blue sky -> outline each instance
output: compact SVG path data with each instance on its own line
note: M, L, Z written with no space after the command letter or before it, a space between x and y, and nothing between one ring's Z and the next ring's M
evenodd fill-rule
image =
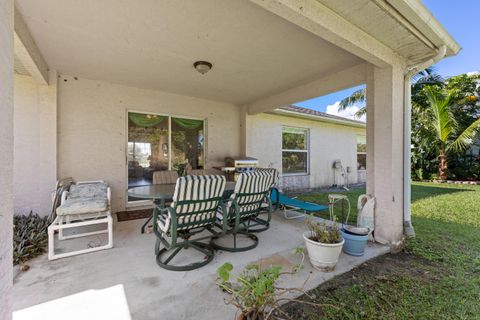
M425 5L433 14L451 35L460 45L463 48L457 56L444 59L434 66L436 72L445 77L456 75L472 71L480 71L480 41L478 24L480 9L480 0L421 0ZM298 103L296 105L321 111L326 112L327 106L332 105L339 101L361 87L356 87L306 101Z

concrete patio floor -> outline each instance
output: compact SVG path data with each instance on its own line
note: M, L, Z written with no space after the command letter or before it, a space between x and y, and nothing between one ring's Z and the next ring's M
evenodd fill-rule
M226 262L231 262L237 274L246 265L261 260L266 264L281 264L286 271L300 262L301 256L293 253L293 249L303 245L302 233L306 230L304 219L287 220L283 218L283 212L274 212L270 230L258 234L259 244L257 248L246 252L234 253L218 251L213 261L203 268L188 272L173 272L162 269L156 264L153 250L155 239L154 234L140 234L139 230L144 220L138 220L114 223L114 248L107 250L51 261L44 255L28 262L31 268L27 271L18 273L14 280L13 297L14 311L63 297L93 289L104 289L123 284L129 309L133 319L208 319L212 320L234 319L235 307L224 303L225 295L218 289L215 283L217 268ZM297 275L282 279L281 285L287 287L300 287L308 279L305 289L311 289L339 274L346 272L372 258L390 252L388 247L375 244L369 244L363 257L354 257L342 254L334 271L329 273L320 272L312 268L307 257L302 270ZM83 241L75 239L76 244Z

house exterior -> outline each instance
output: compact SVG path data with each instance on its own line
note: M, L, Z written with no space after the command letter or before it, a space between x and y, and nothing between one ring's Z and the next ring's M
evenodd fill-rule
M49 213L51 204L50 195L57 178L70 176L80 180L104 179L113 187L113 205L115 211L127 210L129 206L124 190L128 189L127 166L125 162L126 140L128 129L125 119L129 111L202 119L206 121L205 169L224 165L225 156L240 156L240 130L225 130L225 128L240 128L238 109L223 103L195 100L197 108L181 110L178 106L191 104L193 99L173 94L127 87L63 75L58 78L57 87L37 84L31 76L17 73L15 77L14 112L15 125L14 168L14 209L17 214L26 214L32 211L44 216ZM365 166L357 170L357 139L366 136L365 123L293 106L287 106L269 112L247 116L246 156L257 158L261 167L275 167L281 174L280 186L287 190L306 189L366 181ZM302 129L306 136L305 169L292 173L286 172L282 166L282 129ZM342 172L333 170L333 162L340 159L348 173L348 181L344 180ZM122 95L111 95L112 90Z
M198 139L204 147L193 157L206 168L222 164L224 155L257 156L263 163L279 166L281 126L271 119L286 116L280 107L362 84L367 85L366 168L367 192L376 197L376 239L395 250L403 245L404 220L409 223L409 159L410 75L445 57L456 55L461 48L418 0L369 1L326 0L176 1L137 2L52 0L4 0L0 6L0 142L0 241L0 318L9 320L11 307L9 293L12 283L12 218L15 197L27 192L38 209L58 177L71 176L78 180L105 179L112 187L113 211L124 209L127 202L129 138L127 134L131 113L155 114L167 121L170 138L174 123L202 123L196 130ZM310 155L310 169L324 166L317 157L336 153L332 144ZM311 186L324 183L311 175L307 178L283 177L286 184ZM196 71L193 63L204 60L214 65L206 75ZM328 136L336 129L328 123L329 130L310 136L310 146L316 149L318 136ZM302 121L301 127L316 131L307 119L285 120L286 126ZM166 148L169 168L174 166L175 149ZM271 143L257 144L258 136L270 135Z
M362 183L366 182L366 164L357 161L363 162L363 157L367 155L363 152L357 153L357 145L365 140L366 134L365 123L360 121L352 120L304 108L293 106L286 106L269 112L247 117L247 154L258 159L261 167L274 167L281 173L280 186L287 190L298 190L339 185ZM281 135L293 130L297 134L305 135L307 142L303 150L287 150ZM305 163L298 168L289 171L288 165L285 161L287 156L293 154L300 154L306 159ZM345 171L333 169L333 165L336 160L341 161Z

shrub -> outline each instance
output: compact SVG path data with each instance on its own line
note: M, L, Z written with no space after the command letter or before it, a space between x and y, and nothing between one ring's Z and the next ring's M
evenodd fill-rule
M48 222L47 217L41 217L37 214L30 213L28 216L20 215L15 215L14 218L13 245L13 259L14 265L17 265L44 253L48 244L48 236L47 232Z
M242 273L237 276L235 281L232 276L233 265L227 262L217 269L217 286L231 296L226 302L235 306L240 313L239 319L246 320L260 320L271 319L270 315L279 308L281 301L290 300L281 296L293 291L299 291L303 292L303 288L280 288L277 282L282 275L293 275L299 272L302 267L305 256L303 248L296 248L294 252L301 255L302 258L301 263L293 267L292 271L286 272L281 272L281 267L276 265L264 268L256 264L251 264L246 266Z
M468 155L462 155L464 156L452 157L449 161L450 163L449 178L453 180L480 180L480 156Z

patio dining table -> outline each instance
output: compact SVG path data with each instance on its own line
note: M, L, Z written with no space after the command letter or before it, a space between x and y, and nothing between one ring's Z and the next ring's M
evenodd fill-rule
M175 190L175 184L159 184L144 186L134 187L127 190L127 196L138 199L152 200L154 203L162 208L164 208L167 201L172 201ZM233 193L235 186L235 182L231 181L226 182L225 190L223 196L225 200ZM152 214L145 223L141 226L141 233L144 233L146 227L153 217L153 212ZM157 206L154 206L154 211Z

